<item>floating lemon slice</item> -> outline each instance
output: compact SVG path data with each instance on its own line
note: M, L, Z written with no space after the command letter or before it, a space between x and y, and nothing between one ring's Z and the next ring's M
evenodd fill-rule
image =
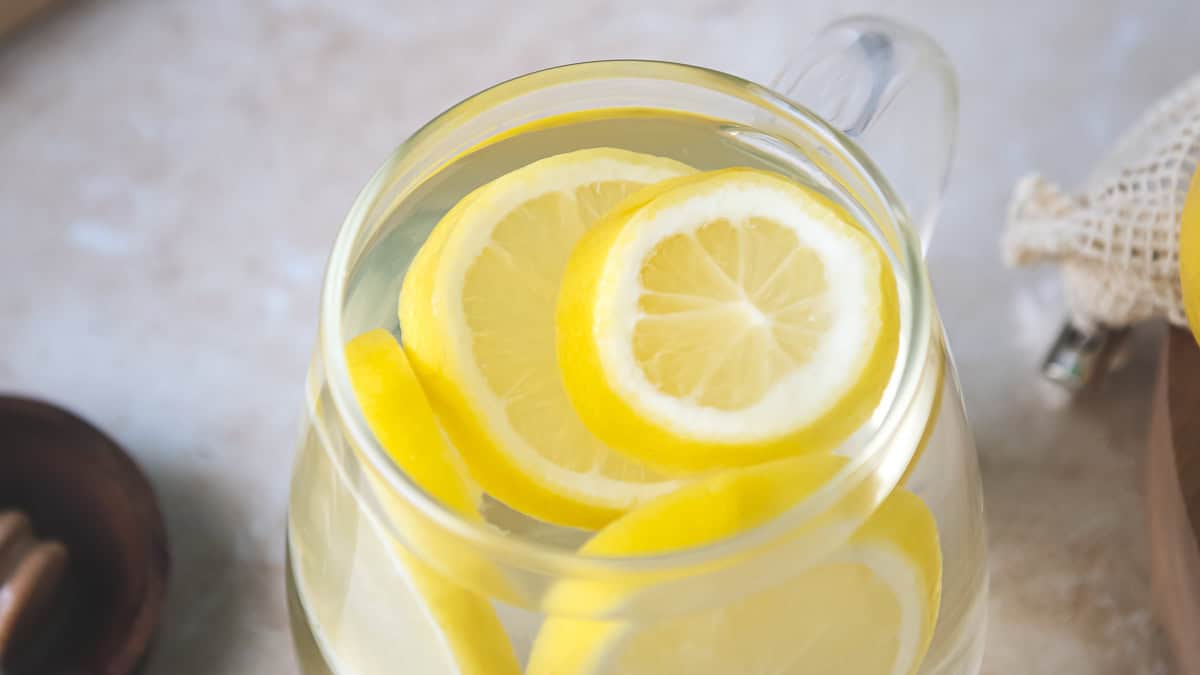
M526 675L659 675L666 672L694 675L805 675L809 673L854 673L858 675L909 675L917 670L931 641L939 609L942 563L935 521L923 501L903 488L893 492L845 544L830 556L772 588L741 597L718 608L639 625L563 618L549 618L535 641ZM752 528L798 502L829 477L825 457L788 459L704 478L624 516L596 534L581 551L593 555L655 554L700 545ZM570 581L559 591L571 593Z
M424 672L454 672L463 675L518 675L521 669L504 629L487 598L453 582L396 542L379 559L391 559L395 569L375 575L389 596L375 598L376 609L366 614L377 615L384 625L401 624L407 634L424 635L425 639L411 641L413 646L405 656L409 666ZM482 523L477 507L478 489L472 486L458 457L443 437L423 391L400 345L383 329L368 332L352 340L346 347L347 366L358 403L376 438L399 467L428 494L461 517ZM410 515L402 504L385 500L385 509L407 528L406 536L426 549L446 549L446 544ZM359 660L370 658L369 650L362 649ZM377 536L359 545L376 545ZM424 607L423 612L409 612L409 608Z
M583 237L567 264L557 306L558 358L567 391L588 428L610 446L648 464L685 471L750 464L794 454L832 448L868 419L888 382L897 349L899 318L894 283L879 245L820 194L775 174L751 169L729 169L684 178L633 198Z
M1180 266L1183 301L1188 321L1198 342L1200 342L1200 170L1192 179L1183 212L1180 237Z
M399 311L404 346L452 440L461 451L475 479L491 495L523 513L558 524L596 529L635 505L674 487L658 473L608 448L585 429L563 389L555 352L555 303L565 263L577 241L607 211L640 188L694 172L687 166L667 159L610 148L577 151L540 160L492 181L470 194L439 223L407 273L400 296Z

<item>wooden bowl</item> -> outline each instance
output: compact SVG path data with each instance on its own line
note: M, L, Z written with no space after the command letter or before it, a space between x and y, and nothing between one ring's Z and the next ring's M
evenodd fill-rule
M1147 460L1147 506L1153 592L1156 608L1171 645L1180 675L1200 675L1200 504L1200 349L1189 332L1176 328L1169 332L1163 350L1150 427Z
M20 398L0 397L0 511L11 509L27 514L39 539L59 541L66 547L68 560L59 613L64 618L50 636L39 637L53 642L38 649L37 664L25 663L13 673L115 675L128 675L141 662L160 618L169 565L166 533L153 490L139 468L115 442L79 417L46 403ZM0 664L1 671L15 666Z

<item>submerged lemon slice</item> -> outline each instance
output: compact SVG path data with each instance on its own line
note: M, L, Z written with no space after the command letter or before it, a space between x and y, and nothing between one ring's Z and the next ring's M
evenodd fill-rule
M1198 170L1191 183L1183 211L1180 238L1180 266L1183 301L1188 321L1196 339L1200 343L1200 172Z
M647 185L695 172L685 165L666 159L608 147L573 152L540 160L494 180L471 193L439 223L405 277L400 297L399 312L404 346L454 444L460 449L474 477L489 494L524 513L558 525L598 528L635 505L674 486L655 471L608 448L584 427L563 389L555 352L555 304L564 266L578 239L615 204Z
M346 346L347 365L358 403L376 438L396 464L423 490L459 516L477 522L483 521L476 507L478 492L471 484L453 449L446 443L420 385L400 345L381 328L357 337ZM388 597L375 597L376 606L368 615L377 614L380 607L391 607L396 611L386 621L402 623L409 632L431 636L405 656L439 672L448 670L465 675L518 675L521 668L500 621L487 598L453 582L396 542L379 559L391 559L395 569L375 575ZM385 507L403 524L412 543L436 550L448 547L407 514L403 505L385 501ZM378 546L376 536L359 546ZM360 649L360 659L370 658L369 650ZM424 612L409 612L407 607L424 607Z
M798 675L812 673L854 673L860 675L909 675L917 670L931 641L940 603L942 562L935 521L924 503L902 487L888 497L849 541L819 563L800 570L781 584L737 599L717 608L638 625L551 617L536 637L526 675L658 675L662 673L773 675ZM795 504L829 477L824 457L788 459L704 478L626 515L599 532L582 549L594 555L650 554L705 544L747 530Z
M461 460L445 440L424 392L400 344L385 329L375 329L357 337L346 345L347 366L357 402L379 443L398 466L420 487L456 514L474 521L482 520L478 512L479 491L470 481Z
M685 471L750 464L802 452L832 448L870 417L887 383L897 348L899 318L895 287L880 246L819 193L777 175L752 169L729 169L683 178L632 199L585 235L567 263L557 309L558 357L567 391L588 428L609 445L645 463Z

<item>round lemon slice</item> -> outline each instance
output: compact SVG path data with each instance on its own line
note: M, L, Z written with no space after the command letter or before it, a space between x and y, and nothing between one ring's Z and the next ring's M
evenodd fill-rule
M671 470L690 471L749 464L835 446L870 417L886 386L896 354L899 322L895 286L880 246L819 193L775 174L751 169L727 169L683 179L624 205L585 235L569 259L559 295L557 315L557 350L565 387L588 428L610 446L644 462Z
M716 608L642 624L551 617L536 637L526 675L657 675L661 673L772 675L799 675L811 673L854 673L858 675L909 675L917 670L931 642L940 604L942 562L936 524L928 508L917 496L901 488L891 494L846 543L819 563L800 570L787 581ZM826 466L806 466L808 458L792 458L699 480L612 523L584 546L584 552L605 555L660 552L677 544L694 545L749 528L799 500L795 486L814 470L824 476ZM696 520L697 513L717 513L716 520Z
M1198 342L1200 342L1200 171L1197 171L1191 182L1182 217L1180 240L1180 266L1183 301L1188 321Z
M405 663L421 672L453 672L462 675L518 675L521 671L516 655L488 598L460 586L424 562L401 544L386 541L379 533L363 527L357 544L362 562L347 592L347 602L356 601L363 606L346 610L347 621L364 621L358 628L344 627L338 647L343 660L386 665L387 658L403 658ZM483 521L477 509L478 491L471 483L455 453L443 437L423 391L400 346L389 333L381 329L362 334L347 345L346 354L350 377L360 407L378 441L401 469L433 498L465 519ZM408 516L403 504L385 501L385 508L405 525L411 541L426 548L445 549L446 545ZM390 629L398 634L427 636L409 643L404 654L383 654L368 637Z
M501 177L468 194L438 225L405 276L398 309L404 346L454 444L460 449L474 478L489 494L521 512L551 523L596 529L641 502L675 486L659 473L608 448L585 428L564 391L555 354L555 304L564 266L575 244L597 220L626 197L648 185L695 172L672 160L610 148L596 148L545 158Z

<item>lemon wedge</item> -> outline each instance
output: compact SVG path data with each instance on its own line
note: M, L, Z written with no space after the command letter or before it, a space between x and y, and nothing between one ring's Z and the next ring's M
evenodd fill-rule
M1180 238L1180 257L1179 261L1183 299L1186 315L1194 336L1200 343L1200 171L1196 172L1191 182L1183 211Z
M917 670L931 641L940 604L942 562L936 524L926 504L902 487L891 494L845 544L816 564L800 569L789 579L770 588L745 595L719 607L642 624L552 617L545 623L534 643L526 675L658 675L662 673L772 675L820 673L855 673L859 675L909 675ZM787 459L704 478L630 513L596 534L581 550L594 556L660 553L682 546L695 546L747 530L791 506L828 479L825 456Z
M750 464L836 446L870 417L887 383L897 351L899 314L894 283L880 246L820 193L772 173L740 167L696 175L648 190L622 205L583 237L566 265L557 308L557 351L565 388L588 429L610 446L647 464L684 472Z
M404 347L452 441L459 448L474 478L492 496L527 515L556 524L594 529L675 485L657 472L608 448L585 428L564 392L555 353L555 304L564 266L577 241L597 220L627 196L648 185L694 172L690 167L668 159L611 148L596 148L567 153L536 161L480 187L465 198L440 221L405 276L398 304Z
M357 581L366 584L369 577L378 580L373 599L374 608L363 608L362 615L376 618L381 625L398 624L409 634L424 635L405 656L411 666L425 672L454 672L463 675L518 675L521 671L516 655L500 621L488 599L455 583L398 543L393 543L380 555L363 560L391 560L394 569L372 575L362 572ZM470 482L454 451L443 438L433 412L402 348L387 331L380 329L363 334L346 345L346 356L350 377L359 406L378 441L400 469L432 497L464 519L483 522L476 506L479 492ZM447 547L426 527L422 527L397 500L385 500L384 507L405 527L408 538L426 549L443 550ZM358 662L372 658L371 649L347 649ZM373 534L359 546L380 546L380 534ZM378 631L378 626L363 626L363 632ZM425 607L425 612L410 612L410 607ZM355 592L354 597L369 595Z

